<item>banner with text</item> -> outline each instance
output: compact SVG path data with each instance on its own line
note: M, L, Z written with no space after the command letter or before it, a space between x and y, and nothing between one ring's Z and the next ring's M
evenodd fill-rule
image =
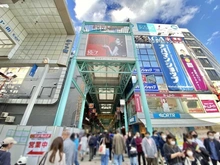
M157 56L164 74L165 79L169 90L172 91L193 91L194 89L193 87L187 78L179 60L175 52L175 50L172 44L170 43L153 43L154 47L157 54Z
M202 103L204 108L207 113L214 113L219 112L218 108L214 100L201 100Z
M175 43L173 44L178 54L179 55L184 66L191 79L194 86L197 91L207 91L208 89L208 88L204 80L203 81L203 77L200 72L195 62L192 58L190 54L184 45L180 43Z

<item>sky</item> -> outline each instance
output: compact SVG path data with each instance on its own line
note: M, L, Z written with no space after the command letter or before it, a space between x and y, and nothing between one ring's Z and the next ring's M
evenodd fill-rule
M187 28L212 52L220 64L220 1L218 0L66 0L68 7L76 32L79 32L83 21L92 21L125 22L129 18L132 23L138 22L139 23L168 23L177 24L181 28ZM77 38L76 41L77 44Z

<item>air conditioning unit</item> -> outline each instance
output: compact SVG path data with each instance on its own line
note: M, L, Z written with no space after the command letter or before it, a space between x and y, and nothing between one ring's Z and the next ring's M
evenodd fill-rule
M5 122L9 123L13 123L15 119L15 116L7 116L5 120Z
M9 114L8 112L2 112L0 117L2 118L6 118Z

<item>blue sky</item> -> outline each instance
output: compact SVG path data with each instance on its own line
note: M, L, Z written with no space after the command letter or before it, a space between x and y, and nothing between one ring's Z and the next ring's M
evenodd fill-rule
M188 28L209 50L215 55L216 59L220 62L220 23L219 19L220 15L220 0L119 0L67 0L68 8L75 27L77 32L80 30L81 22L84 21L101 21L120 22L124 22L128 18L130 18L131 22L140 22L163 23L171 23L178 24L179 27Z

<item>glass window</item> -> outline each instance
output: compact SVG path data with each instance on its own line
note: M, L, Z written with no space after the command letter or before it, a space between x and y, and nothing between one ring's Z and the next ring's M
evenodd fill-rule
M138 49L140 50L140 54L147 54L147 50L145 49Z
M146 55L142 55L141 58L143 60L148 61L149 59L150 58Z
M145 48L145 44L138 44L138 48Z
M150 62L144 61L143 62L143 67L150 67Z
M198 43L194 40L185 40L185 41L188 46L192 46L199 47Z
M183 34L186 38L189 37L194 37L190 34L192 33L187 32L183 32Z
M148 49L148 54L154 54L154 53L153 49Z
M149 55L149 60L152 61L156 61L156 59L155 55Z
M158 63L156 61L154 62L152 61L150 62L152 67L158 67Z
M212 66L208 59L206 58L199 58L199 60L203 67L212 67Z
M205 53L201 50L203 49L197 48L192 48L192 49L196 55L197 56L205 56Z
M210 79L214 81L217 80L215 81L220 80L220 78L216 71L214 70L207 70L206 68L206 71Z
M169 112L174 113L172 112L184 113L184 112L179 99L171 98L149 98L148 96L147 100L149 108L151 113L158 112Z
M181 101L184 109L189 113L204 113L204 111L201 105L198 100L187 100L187 98L182 98Z
M153 48L152 47L152 45L150 44L146 44L146 48L149 49Z
M164 76L155 76L156 82L158 84L164 84L165 83L163 77Z

